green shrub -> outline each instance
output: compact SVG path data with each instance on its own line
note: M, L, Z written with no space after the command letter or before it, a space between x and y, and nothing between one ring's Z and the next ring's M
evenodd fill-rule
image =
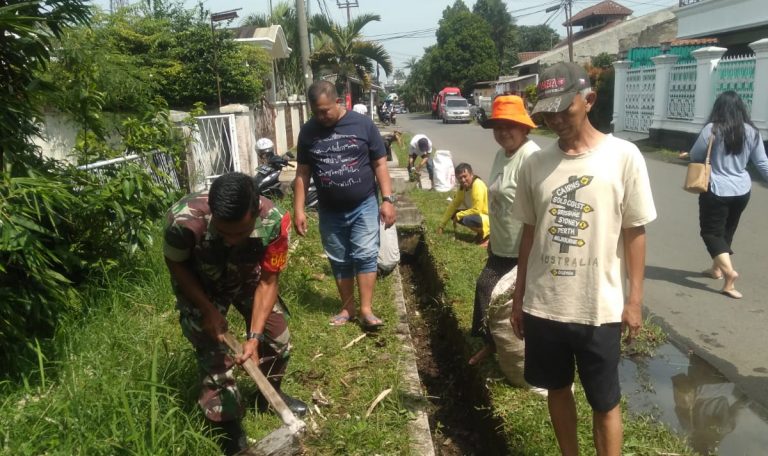
M0 361L0 374L11 373L21 366L30 353L29 341L36 337L47 338L62 313L77 307L78 303L76 285L85 277L108 270L122 257L152 242L152 225L179 195L167 191L153 180L152 176L136 163L95 174L47 162L44 166L23 176L12 177L11 173L0 173L0 303L0 343L4 348Z

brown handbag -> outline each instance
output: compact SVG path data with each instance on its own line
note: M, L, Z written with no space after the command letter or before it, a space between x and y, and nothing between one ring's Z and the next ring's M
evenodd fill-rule
M691 193L699 194L707 191L709 187L709 183L711 171L710 157L712 147L714 140L714 132L709 139L706 158L704 163L689 163L687 167L687 172L684 184L683 189Z

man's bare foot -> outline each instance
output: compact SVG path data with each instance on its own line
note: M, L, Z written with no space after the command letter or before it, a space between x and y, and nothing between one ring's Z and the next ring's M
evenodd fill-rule
M476 365L495 352L495 347L491 345L484 345L481 349L470 358L468 362L469 365Z

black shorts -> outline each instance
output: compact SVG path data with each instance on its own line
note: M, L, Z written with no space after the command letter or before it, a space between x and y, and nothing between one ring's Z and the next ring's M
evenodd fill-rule
M544 319L524 313L525 349L525 365L524 370L525 380L531 385L547 389L560 389L568 387L573 383L576 367L589 403L594 411L605 412L612 410L620 401L621 396L618 369L620 354L621 323L613 323L596 326L573 323L566 323Z

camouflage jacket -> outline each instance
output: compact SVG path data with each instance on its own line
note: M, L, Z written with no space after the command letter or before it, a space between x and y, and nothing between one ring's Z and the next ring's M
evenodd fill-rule
M268 199L261 197L259 215L249 239L241 245L233 247L226 246L210 222L211 216L207 193L198 192L188 195L175 204L167 214L166 227L164 235L164 254L167 259L177 262L190 262L199 278L206 293L213 299L227 299L254 293L262 271L279 272L286 267L291 220L289 213L277 207ZM180 292L174 282L174 291Z

